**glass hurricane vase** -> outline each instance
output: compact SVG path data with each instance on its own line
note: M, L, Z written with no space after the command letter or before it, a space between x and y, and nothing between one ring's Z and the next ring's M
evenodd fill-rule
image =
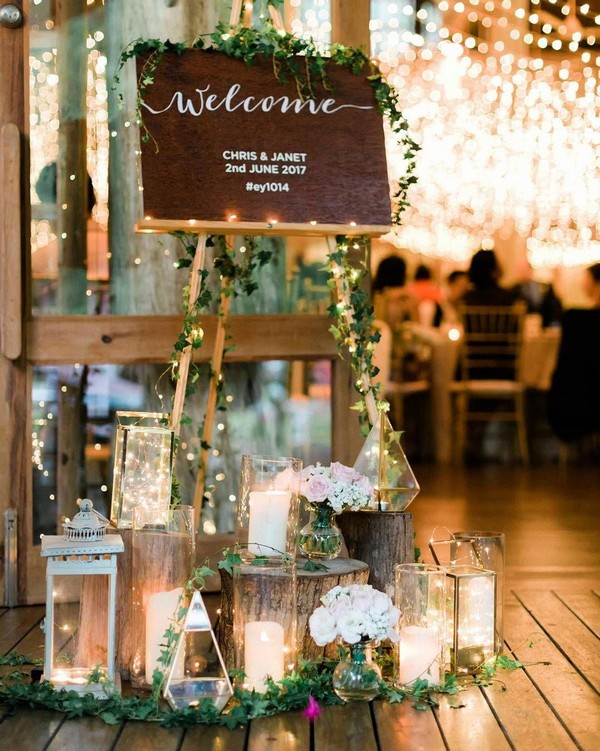
M379 683L381 679L381 670L373 660L372 650L377 645L373 639L352 644L344 644L347 650L347 657L337 665L333 672L332 683L335 692L343 701L369 701L375 698L380 692Z
M308 504L314 517L301 531L299 537L299 547L302 555L311 559L318 559L329 560L337 558L342 548L343 542L342 533L335 521L335 513L327 501L320 504Z

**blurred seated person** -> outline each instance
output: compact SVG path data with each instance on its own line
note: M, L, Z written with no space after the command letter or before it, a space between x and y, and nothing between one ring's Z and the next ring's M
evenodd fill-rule
M472 258L468 273L471 286L465 294L462 301L464 307L510 307L517 301L516 293L500 286L498 281L501 276L501 269L496 256L493 250L479 250ZM493 336L491 341L479 339L478 344L483 352L470 355L471 364L469 378L476 380L515 380L515 358L508 340L501 342L496 342ZM506 348L506 354L496 353L493 359L499 362L497 367L490 367L486 365L479 368L473 366L474 361L478 359L485 361L490 359L490 355L485 350L490 347L496 348ZM477 325L472 319L466 318L464 324L467 331L470 324ZM506 367L500 364L506 359Z
M472 257L468 273L471 286L464 296L463 304L467 305L478 306L482 305L499 306L511 305L516 301L517 297L514 291L503 288L498 284L501 276L501 269L494 250L480 250Z
M382 260L379 265L372 286L373 302L376 319L384 321L393 328L402 323L409 320L416 321L418 314L418 301L408 290L406 286L406 263L400 256L390 255Z
M542 323L543 328L560 325L562 313L562 303L556 295L552 284L547 284L533 279L531 266L527 260L522 267L521 281L512 288L516 296L527 304L527 313L541 315Z
M566 311L563 315L561 345L549 395L548 412L550 424L556 435L564 442L576 441L595 433L600 433L600 348L597 343L600 339L600 263L596 263L585 271L583 287L593 305L592 309L574 309Z
M588 296L592 303L592 308L600 308L600 263L596 263L586 269L584 273L583 288L584 293Z
M87 183L87 208L88 214L86 228L86 276L88 280L109 281L108 242L107 230L92 218L92 212L96 204L96 199L91 178L88 174ZM59 241L55 238L46 245L32 252L32 278L37 279L54 279L58 277L59 255ZM55 161L44 166L41 170L35 186L36 193L42 203L54 206L57 202L57 165Z
M441 291L437 285L433 282L431 271L428 266L422 264L417 267L415 274L414 281L406 287L409 291L418 301L417 306L418 320L422 325L433 326L435 319L441 315L441 310L440 305L443 298Z
M455 270L449 274L446 280L446 290L445 297L441 303L438 314L434 320L434 326L448 325L453 326L460 323L460 315L458 306L462 304L465 295L469 287L469 275L466 271Z
M391 359L389 377L391 381L412 381L419 380L426 365L421 352L421 345L410 332L401 326L405 322L418 320L418 300L406 288L406 262L395 254L383 259L379 264L372 287L375 318L385 323L390 327L392 334Z

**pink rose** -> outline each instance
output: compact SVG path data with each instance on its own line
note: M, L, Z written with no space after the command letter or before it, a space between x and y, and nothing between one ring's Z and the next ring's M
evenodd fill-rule
M345 484L351 484L355 478L355 470L338 462L332 462L330 471L331 479L339 481Z
M309 503L322 503L328 498L331 488L330 479L323 475L318 475L310 478L304 483L304 495Z

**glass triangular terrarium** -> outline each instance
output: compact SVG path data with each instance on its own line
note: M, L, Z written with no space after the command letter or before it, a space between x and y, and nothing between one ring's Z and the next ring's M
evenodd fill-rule
M372 428L354 465L355 470L367 476L375 489L375 500L372 510L401 512L406 509L419 492L420 488L400 443L401 432L394 430L385 412L380 412L378 418Z
M205 606L200 592L196 591L193 595L171 662L166 686L164 690L164 696L173 710L199 706L204 699L211 699L218 711L222 711L233 694L233 689Z

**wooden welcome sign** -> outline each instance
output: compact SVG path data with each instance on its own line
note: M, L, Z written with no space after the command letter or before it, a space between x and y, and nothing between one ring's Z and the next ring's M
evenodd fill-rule
M274 75L272 60L262 60L251 66L216 51L188 50L182 54L166 53L156 70L154 83L148 87L142 106L143 118L152 138L142 144L144 218L136 227L142 231L170 231L176 229L230 233L279 234L307 233L316 234L382 234L390 229L391 209L382 117L378 111L372 87L364 75L354 75L349 69L332 65L327 69L328 88L314 81L313 98L302 100L292 79L281 84ZM298 57L299 70L305 70L304 58Z

